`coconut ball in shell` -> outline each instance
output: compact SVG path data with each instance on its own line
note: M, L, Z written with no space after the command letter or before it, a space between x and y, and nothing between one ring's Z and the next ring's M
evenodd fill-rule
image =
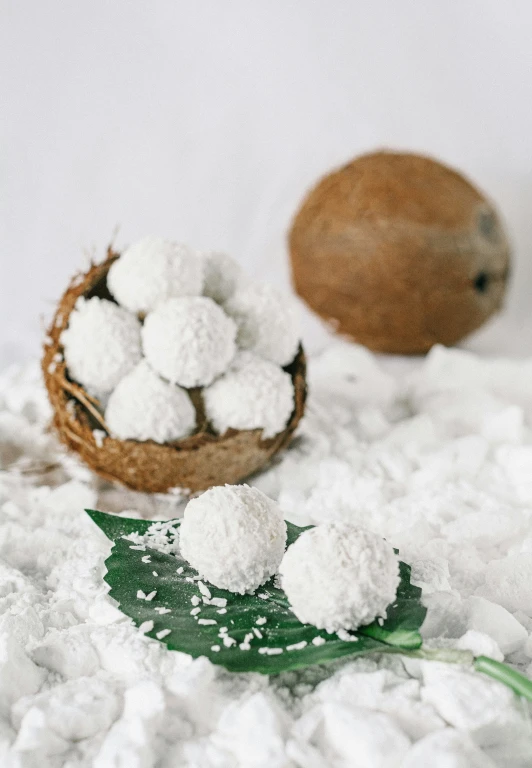
M178 440L192 433L196 426L196 411L187 391L163 380L152 370L144 359L125 377L121 380L110 396L105 411L105 420L112 435L122 440L131 439L141 441L152 440L158 443L164 443Z
M222 304L230 298L241 281L242 277L242 271L240 266L236 260L227 253L211 251L202 253L204 273L204 279L203 294L214 300L218 303Z
M437 343L452 345L479 327L501 307L509 274L510 249L500 218L494 206L461 174L432 159L413 154L383 151L362 156L323 178L308 194L294 219L289 236L292 276L295 289L308 305L339 332L376 351L407 354L424 353Z
M239 482L263 468L275 454L287 446L304 412L306 396L306 369L304 352L300 346L294 360L286 370L291 379L294 396L294 406L282 431L274 437L265 439L262 429L228 429L224 435L217 435L210 427L205 415L201 388L188 390L187 394L195 408L195 429L191 434L170 442L158 443L161 436L158 430L147 440L145 417L139 410L144 407L141 402L136 413L144 431L133 438L121 439L114 435L104 416L104 400L98 400L75 378L64 358L63 334L70 325L80 299L89 304L97 297L99 304L108 303L131 319L137 331L137 345L140 338L140 324L136 317L113 302L107 283L108 270L121 257L109 248L105 261L90 266L87 272L75 276L60 300L46 336L42 361L42 370L53 413L53 424L58 436L68 449L76 453L100 476L137 491L162 493L178 489L195 493L216 485ZM139 358L127 366L117 387L139 363ZM106 339L106 328L96 340L103 346ZM86 340L82 335L81 344L75 349L78 354ZM126 420L130 425L130 415L126 410ZM164 386L176 386L164 381ZM99 354L107 354L103 348Z
M238 329L237 341L239 346L281 366L286 366L293 360L299 346L300 336L297 311L293 298L269 283L250 282L238 288L224 305L224 309L236 322Z
M69 318L68 326L61 335L64 356L71 376L92 394L101 397L111 392L121 379L129 373L141 359L140 324L138 320L133 314L111 302L95 296L87 300L82 297L78 300Z
M371 623L376 617L386 617L387 607L394 602L400 580L398 559L392 546L375 533L345 522L332 522L304 531L287 550L280 566L281 582L293 611L299 620L330 632L341 630L356 630L359 626Z
M263 429L263 438L269 438L281 432L284 428L294 407L294 391L290 375L273 363L263 359L248 351L242 351L236 355L228 370L212 384L203 390L203 398L206 416L218 434L223 434L229 429Z
M198 295L202 293L204 264L200 253L187 246L158 237L151 236L143 239L127 248L118 260L113 263L109 271L107 282L112 295L120 304L133 312L145 314L167 298L173 297Z
M252 592L275 574L282 559L286 544L287 528L278 505L259 490L245 485L216 487L188 502L179 531L179 543L181 554L200 575L215 586L242 594Z
M152 368L169 381L187 388L209 385L218 375L224 372L236 353L236 325L214 301L207 297L196 296L190 297L168 299L147 315L142 330L142 344L144 353Z

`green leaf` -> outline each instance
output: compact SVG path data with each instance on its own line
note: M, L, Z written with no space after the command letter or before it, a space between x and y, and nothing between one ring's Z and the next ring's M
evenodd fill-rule
M149 521L131 520L88 510L92 520L115 542L110 557L106 560L107 572L105 580L110 587L110 594L119 604L121 610L138 626L153 621L153 626L146 634L164 642L169 649L187 653L195 657L204 656L232 671L271 674L327 662L345 656L353 656L379 652L395 652L420 648L421 640L418 630L427 612L420 603L421 590L410 584L410 568L401 563L401 582L396 601L389 609L387 619L381 624L375 622L351 634L353 640L341 640L337 636L300 622L292 612L285 594L272 579L251 595L238 595L206 584L213 598L224 598L227 602L225 609L205 602L199 588L197 573L179 556L163 553L152 548L138 549L133 542L121 537L136 532L143 536L153 524ZM289 545L306 529L287 523ZM234 643L228 648L223 642L223 628ZM198 599L200 611L195 617L191 613ZM145 596L155 593L150 600L137 597L139 589ZM158 639L157 634L166 630L171 631ZM172 524L178 528L180 521L175 520ZM319 637L319 646L312 642ZM305 645L301 648L291 648L296 645Z

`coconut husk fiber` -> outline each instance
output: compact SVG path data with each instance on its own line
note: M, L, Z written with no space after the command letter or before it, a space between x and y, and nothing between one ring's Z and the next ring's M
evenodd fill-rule
M304 353L301 347L292 364L286 368L292 378L295 395L295 407L285 430L272 438L263 440L261 429L243 431L229 430L222 436L215 435L209 428L203 412L201 390L189 390L196 409L199 428L195 434L170 444L159 444L152 441L118 440L111 436L96 401L78 384L70 379L62 354L61 333L67 327L71 311L80 296L112 299L106 284L107 272L118 254L109 249L106 260L73 279L59 303L46 340L42 362L44 378L54 413L53 424L62 442L81 457L95 472L105 479L118 482L134 490L146 492L166 492L177 487L193 493L215 485L238 482L264 467L276 453L287 446L304 411L306 395L306 366Z
M340 333L376 351L406 354L426 353L435 343L452 345L479 327L501 306L509 274L510 248L497 211L484 195L459 173L431 159L413 154L383 151L362 156L324 177L307 195L294 219L289 236L292 276L296 291L310 307Z

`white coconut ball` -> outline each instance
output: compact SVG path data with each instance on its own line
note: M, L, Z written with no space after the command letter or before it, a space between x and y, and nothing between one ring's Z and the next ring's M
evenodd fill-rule
M286 525L278 505L259 490L245 485L227 485L212 488L187 504L179 531L180 553L200 575L215 586L241 594L251 593L276 573L286 545Z
M284 429L294 408L294 391L291 377L277 365L250 352L241 352L236 355L227 372L202 391L207 416L217 433L222 434L230 428L241 430L263 428L263 438L273 437Z
M236 321L238 328L237 342L240 347L254 352L260 356L281 366L287 366L294 358L298 349L300 337L296 306L294 300L274 286L264 283L249 283L237 289L224 306L225 310Z
M236 351L236 325L213 300L207 297L185 297L169 299L161 304L146 317L142 330L142 339L144 354L155 371L168 380L187 388L208 385L219 375L226 370Z
M204 263L200 253L184 245L169 241L159 237L148 237L127 248L119 258L112 264L107 276L107 284L113 296L119 303L133 312L147 312L153 309L162 301L171 297L190 296L202 294Z
M370 623L377 617L385 617L387 608L395 599L400 580L398 559L391 545L374 533L346 523L334 522L315 527L302 533L286 552L280 567L282 586L294 612L299 620L330 632L341 630L355 630L360 626Z
M102 397L115 388L119 381L133 369L141 358L140 322L133 314L111 302L97 297L87 299L79 298L70 316L68 326L61 335L65 359L69 375L91 394Z
M195 409L186 391L175 385L164 382L152 369L144 359L117 386L111 395L105 413L105 420L113 436L123 440L129 439L141 441L152 440L159 443L171 442L188 435L195 429L196 423Z
M203 252L204 268L204 281L203 294L211 298L218 303L222 303L228 300L235 291L242 278L242 271L240 266L236 260L227 254L218 252Z

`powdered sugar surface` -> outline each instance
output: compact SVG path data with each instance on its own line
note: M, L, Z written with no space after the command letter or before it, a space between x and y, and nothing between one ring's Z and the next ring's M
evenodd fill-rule
M0 524L0 765L82 768L137 764L145 767L286 766L299 768L358 764L423 768L445 758L448 765L525 768L532 763L530 722L523 707L504 686L461 667L392 656L348 660L275 678L231 674L203 659L193 660L141 635L108 599L102 574L110 543L80 510L89 507L153 518L175 518L181 509L179 497L141 495L107 486L61 449L43 427L50 413L34 369L13 369L0 379L1 492ZM254 484L279 501L286 517L298 524L343 518L367 526L401 549L401 558L413 563L415 578L423 585L429 610L422 634L434 645L455 644L471 629L496 641L509 663L532 674L532 622L528 593L516 567L516 557L531 553L532 362L482 360L462 352L437 349L407 377L385 373L364 351L349 347L335 358L334 373L329 376L318 359L310 362L311 401L296 444L277 465L256 479ZM468 635L461 644L479 643L479 637Z

